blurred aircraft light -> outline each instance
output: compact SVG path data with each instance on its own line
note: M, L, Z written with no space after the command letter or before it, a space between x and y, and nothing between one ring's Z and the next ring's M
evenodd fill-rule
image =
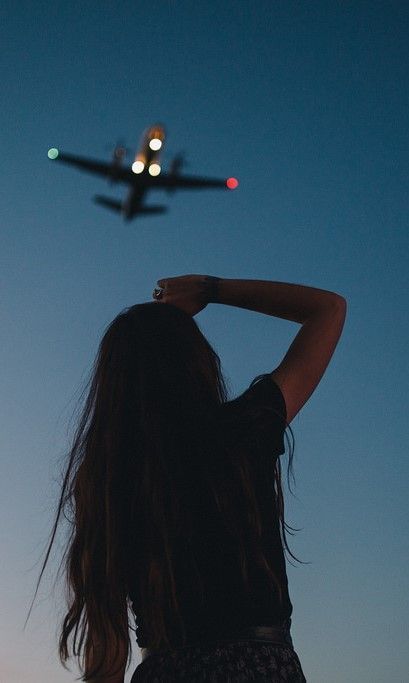
M226 180L226 184L229 189L235 189L238 185L239 184L237 179L233 177L231 177Z
M154 163L149 166L149 171L150 175L155 176L159 175L161 171L161 168L159 164L155 163Z
M133 173L138 174L143 172L145 166L143 162L141 161L135 161L132 165L132 169Z
M59 153L58 149L54 148L50 148L48 151L48 158L52 159L56 159L57 158Z
M161 140L157 138L152 138L149 143L149 147L153 150L156 151L160 149L162 145L162 141Z

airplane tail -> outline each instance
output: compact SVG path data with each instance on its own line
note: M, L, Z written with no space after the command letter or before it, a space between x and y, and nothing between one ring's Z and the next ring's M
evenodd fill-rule
M137 213L146 214L155 214L162 213L166 212L168 207L159 205L155 206L143 206L137 209Z
M97 194L94 198L95 202L113 210L118 212L122 212L122 202L121 202L117 200L102 196L98 195Z
M120 201L103 196L97 194L94 198L95 202L117 212L122 213L125 219L131 219L127 214L126 209ZM135 211L135 215L142 214L157 214L166 212L168 207L164 206L156 205L158 206L141 206Z

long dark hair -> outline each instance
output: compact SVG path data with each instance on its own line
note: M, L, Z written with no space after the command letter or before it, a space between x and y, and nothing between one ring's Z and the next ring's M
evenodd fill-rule
M238 560L244 584L248 589L247 558L252 557L263 570L281 598L280 584L259 546L262 524L248 463L245 439L247 424L242 415L237 420L236 401L228 401L219 358L192 317L174 305L148 301L125 309L107 326L82 397L89 390L69 453L55 522L33 601L46 566L62 510L72 527L59 568L65 560L66 598L68 610L61 626L58 652L63 668L69 656L68 639L74 628L73 655L78 657L83 682L96 676L117 674L120 646L127 646L129 667L132 651L128 614L130 585L138 575L141 604L140 612L148 631L149 648L173 647L173 631L166 619L167 607L179 616L179 603L175 585L172 543L176 537L190 539L195 529L195 481L205 486L220 522L237 543ZM284 545L293 558L300 562L288 549L284 528L295 530L284 522L284 503L281 486L281 464L277 457L275 476L277 508ZM108 644L115 657L107 663ZM287 478L292 465L293 449L290 451ZM183 619L179 618L183 642L185 638ZM100 653L90 666L90 654ZM72 511L72 518L65 515L66 507ZM76 649L78 629L81 638Z

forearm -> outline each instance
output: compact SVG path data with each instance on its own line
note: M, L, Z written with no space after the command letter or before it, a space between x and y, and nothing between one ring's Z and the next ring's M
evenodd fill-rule
M310 317L333 306L345 301L342 296L330 291L303 285L261 280L232 279L222 278L210 278L207 285L207 289L210 303L216 303L235 306L278 317L302 324Z

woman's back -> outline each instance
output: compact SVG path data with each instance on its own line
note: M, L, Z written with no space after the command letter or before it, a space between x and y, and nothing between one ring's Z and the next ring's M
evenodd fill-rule
M247 434L245 448L248 455L249 471L259 507L262 524L261 544L266 560L277 576L282 593L281 600L278 588L272 587L263 567L258 566L255 555L249 552L248 572L250 591L241 578L239 547L237 541L222 524L212 500L211 493L200 478L194 484L191 498L195 532L192 539L181 536L176 540L174 551L176 569L175 575L180 608L186 628L187 642L193 642L205 638L227 638L235 629L250 625L278 625L291 617L292 605L289 596L283 549L280 534L274 479L276 460L284 452L285 406L281 391L268 374L258 377L243 394L225 406L227 411L234 412L237 422L245 422ZM142 648L149 647L143 622L139 617L139 603L137 577L135 577L136 586L130 593L137 622L137 643ZM235 464L225 460L225 478L232 478L231 468ZM176 619L173 625L173 635L178 628ZM237 509L236 514L239 520L241 510Z

